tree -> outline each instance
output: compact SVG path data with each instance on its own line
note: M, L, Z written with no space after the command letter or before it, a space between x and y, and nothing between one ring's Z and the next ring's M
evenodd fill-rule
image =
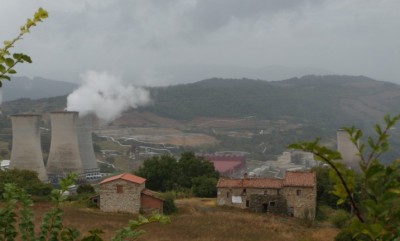
M152 189L160 191L167 191L181 189L191 189L196 188L196 190L204 189L205 185L210 191L209 193L216 193L216 186L211 187L210 183L215 183L219 176L218 172L215 169L213 164L209 161L199 157L197 157L191 152L183 152L179 160L178 160L172 156L166 155L154 157L147 159L135 174L143 177L147 179L146 186ZM205 184L201 182L205 180ZM203 193L199 191L198 194Z
M9 169L7 170L0 170L0 196L4 192L6 183L12 183L18 187L26 190L28 194L39 196L49 196L53 188L51 184L46 184L41 182L36 172L29 170Z
M348 229L357 240L363 238L369 240L400 240L400 160L395 160L391 164L386 166L382 164L379 157L389 149L389 132L396 124L400 120L400 115L393 117L388 115L384 117L385 123L384 127L378 124L375 125L376 138L368 137L366 142L362 141L363 134L362 130L353 127L345 129L351 138L351 140L358 148L360 162L359 162L361 173L359 174L360 190L356 190L357 180L355 171L346 167L341 161L341 157L340 153L319 144L319 139L312 142L302 142L290 145L289 147L314 153L317 158L331 167L331 176L335 184L333 192L339 199L337 203L340 204L346 202L350 204L355 218L351 219L351 224Z
M26 62L28 63L32 63L31 59L28 55L21 53L15 53L11 54L10 49L13 48L16 42L20 41L25 34L29 33L31 28L35 26L40 22L41 22L48 17L48 12L40 7L32 19L28 18L26 23L20 27L20 32L17 37L13 39L8 41L4 41L4 47L0 49L0 87L2 86L2 82L4 79L11 80L10 75L18 73L14 68L17 64Z

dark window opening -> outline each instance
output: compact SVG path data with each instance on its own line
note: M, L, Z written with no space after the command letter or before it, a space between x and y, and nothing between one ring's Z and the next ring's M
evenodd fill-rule
M246 200L246 207L249 207L249 200Z
M265 203L263 205L263 210L264 214L266 212L268 212L268 205L269 204Z
M123 186L121 185L117 185L117 193L123 193Z
M301 195L301 190L296 190L296 195L299 196Z
M226 194L227 199L228 197L229 199L230 194L228 191Z
M274 207L275 206L275 202L273 201L268 204L272 207Z

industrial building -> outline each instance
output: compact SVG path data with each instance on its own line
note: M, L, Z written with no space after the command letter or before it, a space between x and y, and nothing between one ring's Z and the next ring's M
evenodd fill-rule
M11 115L13 137L12 144L12 148L9 168L25 169L30 170L37 172L40 180L46 182L48 178L44 164L41 146L40 131L39 127L40 119L40 115Z
M101 177L93 148L90 118L79 118L79 112L62 111L60 112L50 112L51 126L51 141L49 154L46 167L44 165L43 157L41 148L39 123L41 115L15 115L11 116L13 133L13 141L10 164L10 168L32 170L37 172L40 180L45 182L49 181L54 184L58 184L59 179L72 172L76 173L80 176L81 180L94 181L99 180Z

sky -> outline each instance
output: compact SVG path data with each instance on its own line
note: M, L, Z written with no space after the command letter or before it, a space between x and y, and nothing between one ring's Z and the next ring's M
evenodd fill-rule
M213 77L238 78L246 77L268 80L277 80L305 74L319 74L362 75L381 80L400 83L400 0L394 0L190 0L35 0L0 0L0 40L9 40L18 34L19 27L41 6L49 11L49 17L14 47L16 52L24 52L32 57L34 64L17 66L18 74L30 77L38 76L49 79L79 83L88 70L107 73L133 85L153 86L192 82Z

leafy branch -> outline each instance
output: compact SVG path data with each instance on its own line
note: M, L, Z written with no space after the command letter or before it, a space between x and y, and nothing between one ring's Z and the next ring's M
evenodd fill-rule
M17 42L24 38L22 37L30 32L31 28L35 26L40 22L41 22L48 17L48 12L42 8L39 8L35 13L32 19L28 18L25 24L20 27L20 31L18 36L13 39L8 41L4 41L4 47L0 49L0 88L2 85L2 80L6 79L10 81L11 79L9 75L15 74L17 73L14 68L17 64L26 62L28 63L32 63L31 59L28 55L21 53L17 53L11 54L9 50L14 47Z
M400 160L394 160L391 165L386 166L381 163L379 159L383 153L389 150L389 132L400 121L400 115L394 116L386 115L384 119L385 123L384 127L378 124L374 128L378 138L368 137L366 143L362 142L363 132L355 127L345 128L352 142L357 148L360 159L360 173L346 167L342 161L340 153L319 144L319 139L313 142L302 142L290 145L291 148L307 151L312 153L321 161L329 165L330 169L330 176L336 184L333 194L339 197L338 205L348 199L357 219L351 219L351 226L347 228L353 233L355 237L366 237L370 240L400 240ZM356 179L357 175L362 184L360 193L355 193ZM362 194L357 203L353 194ZM370 151L366 153L367 145Z

